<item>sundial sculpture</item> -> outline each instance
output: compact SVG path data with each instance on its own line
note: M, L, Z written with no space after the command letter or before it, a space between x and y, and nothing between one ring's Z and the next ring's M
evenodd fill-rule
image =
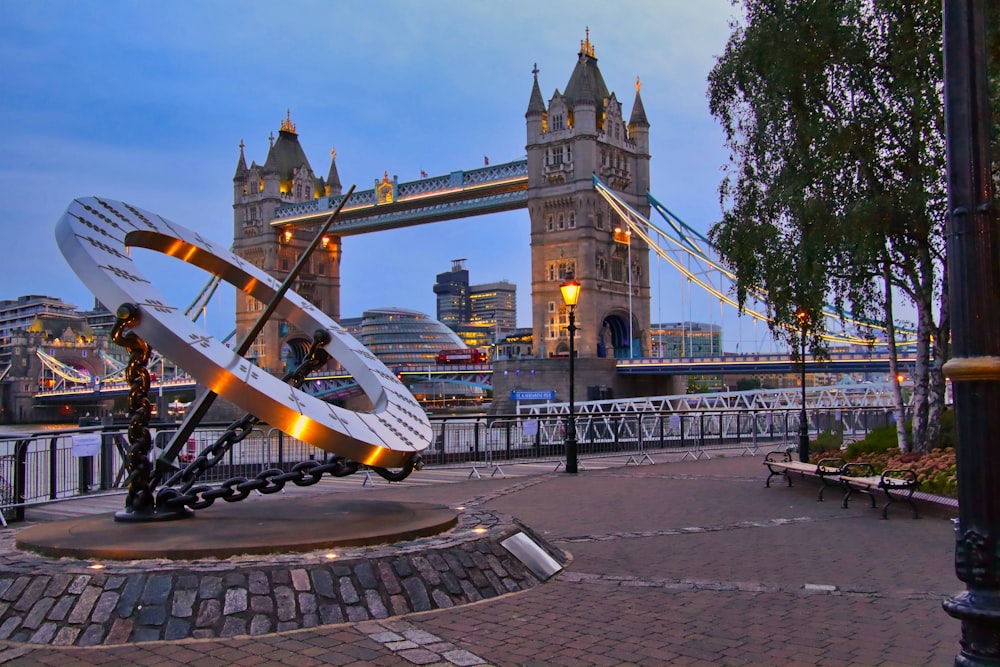
M388 479L401 479L419 465L419 454L431 443L432 429L421 407L397 377L357 340L308 301L287 288L298 272L293 270L283 285L245 260L171 220L120 201L91 197L73 200L56 225L56 240L67 262L100 302L118 315L113 338L129 350L130 411L127 509L116 516L120 521L175 518L212 504L215 499L240 500L255 490L272 494L289 481L303 486L316 482L325 473L343 477L366 465ZM249 413L183 469L175 467L176 454L205 411L186 420L154 468L150 461L148 376L145 366L152 346L211 390ZM267 305L256 327L234 351L204 332L161 295L129 254L129 247L140 247L167 254L207 271ZM303 461L289 472L267 469L254 478L236 477L214 486L199 483L199 475L217 462L261 420L290 435L335 455L330 462ZM313 346L301 366L280 380L241 356L272 311L303 332L314 334ZM356 412L329 404L298 389L308 373L333 357L353 376L374 407L369 412ZM298 270L336 214L336 210L299 261Z

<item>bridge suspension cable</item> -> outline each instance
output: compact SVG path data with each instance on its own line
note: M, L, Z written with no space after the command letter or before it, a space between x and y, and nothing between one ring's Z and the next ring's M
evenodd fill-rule
M89 383L93 380L92 376L60 361L54 357L43 352L41 348L36 348L36 356L42 361L43 365L55 374L67 381L75 383Z
M625 222L631 232L643 239L654 252L694 284L715 297L722 303L741 311L738 303L732 296L736 275L718 259L718 253L705 236L685 223L647 192L647 198L652 208L658 212L670 227L668 231L649 220L621 198L595 175L593 179L595 189ZM817 333L821 339L831 342L859 345L885 346L887 342L875 338L851 334L845 331L831 331L828 327ZM767 313L767 293L761 290L752 290L749 295L752 302L744 305L741 312L757 320L773 324L773 320ZM867 332L885 332L884 326L855 318L848 313L842 318L828 305L822 312L828 321L853 325ZM903 328L897 328L897 335L904 338L896 344L910 344L916 332ZM648 232L651 228L656 233L656 239ZM693 260L696 269L690 268Z
M184 312L184 315L196 319L211 300L219 286L221 282L221 277L213 275L188 307Z

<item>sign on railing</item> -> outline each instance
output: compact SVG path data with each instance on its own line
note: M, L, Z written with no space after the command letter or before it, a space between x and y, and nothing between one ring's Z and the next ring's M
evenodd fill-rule
M512 390L510 394L510 400L515 401L544 400L548 401L556 399L556 390Z

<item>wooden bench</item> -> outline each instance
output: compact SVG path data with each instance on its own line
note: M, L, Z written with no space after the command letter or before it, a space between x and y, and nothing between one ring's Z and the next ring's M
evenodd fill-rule
M912 498L913 494L917 487L918 481L916 473L910 469L887 469L879 476L872 465L867 463L849 463L843 467L839 478L846 491L843 500L843 507L847 508L850 497L855 492L869 494L872 508L877 507L875 497L881 489L887 500L882 512L882 518L887 519L888 506L896 502L907 502L913 511L913 518L920 518ZM900 499L893 497L894 492Z
M769 489L771 477L784 476L789 486L793 486L790 473L799 473L801 477L807 474L819 477L822 483L818 496L818 501L822 501L825 488L836 485L827 480L838 481L842 468L846 465L843 459L837 458L830 458L824 459L815 464L793 460L791 452L778 450L770 452L765 456L764 465L768 467L769 473L765 486Z

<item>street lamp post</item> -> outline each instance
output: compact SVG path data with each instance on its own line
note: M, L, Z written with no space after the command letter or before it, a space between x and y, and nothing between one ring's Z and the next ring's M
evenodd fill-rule
M629 325L628 329L629 343L629 359L633 358L634 344L633 339L633 335L632 280L631 253L631 229L625 229L624 231L619 227L615 227L615 240L620 243L624 243L627 247L627 267L626 267L628 278L628 309Z
M566 452L566 472L574 474L578 473L577 450L577 438L575 424L574 386L575 346L575 334L577 330L575 322L575 308L577 304L581 287L580 283L571 276L560 286L563 299L569 310L568 316L569 354L569 412L567 423L565 442Z
M955 572L967 589L943 602L946 611L961 622L961 651L955 660L955 665L996 665L1000 654L1000 559L996 556L1000 536L1000 496L996 491L1000 475L1000 442L995 435L1000 427L1000 320L994 315L1000 299L1000 228L997 223L995 188L991 172L991 139L993 135L989 81L987 27L996 3L983 0L944 0L945 117L947 138L948 214L946 225L948 261L947 270L952 319L952 356L942 369L953 385L958 486L958 522L955 528Z
M808 432L808 420L806 408L806 327L808 320L807 314L803 311L799 311L796 315L800 324L800 353L801 375L801 406L799 432L799 460L808 464L810 451Z

